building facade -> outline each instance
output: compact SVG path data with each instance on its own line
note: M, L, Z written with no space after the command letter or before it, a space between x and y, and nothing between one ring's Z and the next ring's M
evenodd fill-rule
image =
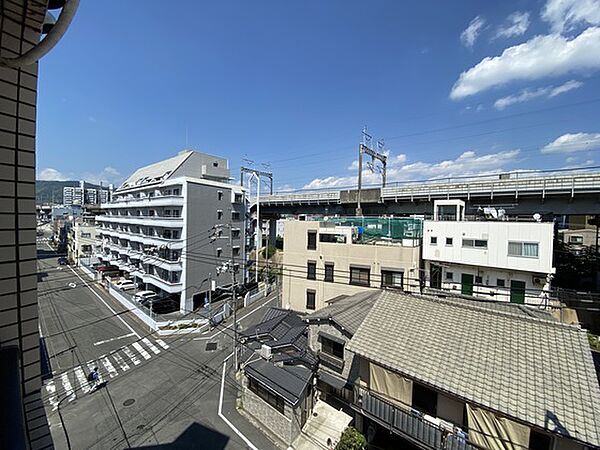
M554 223L495 221L484 220L476 221L465 220L463 202L458 200L435 202L436 213L433 220L424 220L423 243L423 257L427 287L445 292L494 300L542 306L547 305L550 282L555 271L553 264ZM448 214L440 214L443 209L454 211Z
M294 310L309 312L323 308L328 301L340 295L349 295L375 288L390 288L413 292L419 291L419 279L422 223L419 219L382 218L339 218L316 221L289 220L285 223L283 263L283 305Z
M93 187L86 187L86 182L82 180L79 182L79 186L65 186L63 189L63 205L69 206L74 205L93 205L107 203L110 199L110 190Z
M600 445L600 390L585 329L556 322L550 314L539 310L530 310L516 305L459 299L442 299L423 296L409 296L390 291L384 291L345 348L351 352L358 367L358 378L353 380L355 420L358 428L369 434L380 429L387 435L390 431L422 449L455 449L459 450L498 449L581 450Z
M221 287L232 283L231 270L239 277L244 257L245 190L230 183L228 161L223 158L193 151L183 151L174 157L137 170L114 192L111 203L102 205L103 215L97 216L98 236L101 251L98 256L105 264L116 266L142 287L179 302L181 313L188 312L204 304L211 277Z
M69 261L74 264L79 265L81 260L89 265L89 263L97 252L97 248L96 231L95 216L83 216L74 220L68 232L67 239L67 249Z

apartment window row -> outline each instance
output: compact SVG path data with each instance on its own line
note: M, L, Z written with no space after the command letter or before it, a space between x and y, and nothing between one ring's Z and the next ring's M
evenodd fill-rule
M402 289L403 287L404 272L397 270L381 270L381 287L396 288ZM370 268L362 267L350 266L350 277L349 284L361 286L370 286ZM328 282L335 282L335 267L334 263L325 263L324 268L324 277L323 281ZM317 280L317 265L316 261L307 261L307 280Z
M284 413L285 404L283 398L267 389L264 387L254 379L248 376L248 386L250 390L282 414Z

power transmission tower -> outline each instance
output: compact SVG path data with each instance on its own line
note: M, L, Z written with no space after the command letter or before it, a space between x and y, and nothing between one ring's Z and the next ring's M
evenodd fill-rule
M372 136L367 133L366 127L362 130L363 140L359 146L358 180L357 202L356 215L358 216L362 216L361 200L362 182L363 153L371 157L371 161L368 166L371 170L375 170L375 161L377 160L381 162L382 166L382 185L384 188L386 184L387 168L387 156L371 148ZM384 144L382 140L377 142L378 150L384 151Z

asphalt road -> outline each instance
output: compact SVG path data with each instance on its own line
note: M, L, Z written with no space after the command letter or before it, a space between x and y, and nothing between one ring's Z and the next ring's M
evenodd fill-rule
M184 448L239 449L250 447L218 414L222 380L223 361L230 355L232 346L231 322L204 334L188 333L172 338L162 338L149 333L148 327L77 270L58 265L57 256L41 241L38 246L40 281L38 288L41 332L48 352L51 372L42 390L51 432L57 448L87 448L110 449L133 448ZM223 415L258 449L268 449L276 447L235 410L237 387L231 371L227 370L223 385ZM261 319L265 306L275 303L272 296L239 313L241 326L245 327ZM98 366L103 381L107 381L106 386L96 391L91 391L85 377L93 366Z

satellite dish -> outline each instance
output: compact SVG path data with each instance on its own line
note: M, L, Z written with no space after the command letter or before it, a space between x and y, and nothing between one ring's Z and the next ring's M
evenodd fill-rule
M541 218L542 218L540 214L539 213L535 213L533 216L533 219L537 222L541 222Z

